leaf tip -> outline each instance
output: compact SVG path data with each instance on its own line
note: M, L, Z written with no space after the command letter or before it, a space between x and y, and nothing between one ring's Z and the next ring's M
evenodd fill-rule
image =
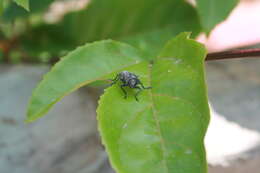
M30 10L29 0L15 0L16 4L22 7L27 11L29 12Z
M36 120L36 118L33 118L33 116L31 114L27 113L27 116L25 120L23 121L27 124L31 123Z
M192 33L193 32L184 32L180 33L177 37L181 37L184 38L189 39Z
M25 124L29 124L33 122L33 121L29 119L25 119L24 122Z
M37 118L34 117L36 116L32 116L32 115L29 111L29 107L27 110L27 115L25 121L24 119L24 123L28 124L34 122Z

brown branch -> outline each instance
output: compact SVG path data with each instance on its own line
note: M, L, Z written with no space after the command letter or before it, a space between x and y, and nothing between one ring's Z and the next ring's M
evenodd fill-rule
M260 48L256 48L252 49L241 49L226 51L220 52L208 53L206 57L206 61L219 60L227 59L242 58L249 58L256 57L260 58ZM22 62L25 63L30 64L41 63L40 61L35 58L22 58ZM52 57L49 62L46 63L50 64L54 64L60 59L57 57ZM1 50L1 45L0 48ZM7 63L9 62L4 62Z
M227 59L240 58L249 58L256 57L260 58L260 48L255 48L253 49L243 49L237 50L225 51L221 52L209 53L206 58L206 61L217 60Z

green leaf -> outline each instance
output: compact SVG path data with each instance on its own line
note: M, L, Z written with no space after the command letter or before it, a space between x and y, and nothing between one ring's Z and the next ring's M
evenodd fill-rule
M172 30L181 28L186 30L188 25L190 29L196 29L199 27L199 23L195 10L188 3L178 0L164 0L164 4L157 0L133 0L129 1L113 0L108 1L106 0L93 0L86 9L79 12L75 12L65 16L64 20L61 24L67 26L67 31L73 31L69 33L72 37L76 38L79 43L84 43L87 41L92 41L110 38L119 39L126 36L140 34L149 31L155 31L170 26ZM189 26L189 22L193 23ZM195 20L196 22L191 21Z
M101 97L97 111L98 115L99 130L113 167L119 173L141 173L145 172L154 173L207 173L207 165L204 144L204 138L209 121L209 112L204 75L204 61L206 53L204 46L188 38L189 33L182 33L168 43L161 51L157 59L152 62L143 61L145 58L143 54L136 49L128 45L113 41L102 41L88 44L75 50L62 59L44 78L34 92L28 110L28 117L27 121L30 122L40 117L44 114L58 101L64 96L82 86L98 80L105 80L114 76L120 71L127 70L138 75L140 79L145 86L152 86L152 89L143 90L139 96L139 102L136 102L133 95L137 92L133 89L127 88L128 98L124 99L119 84L114 85L105 90L105 94Z
M221 22L226 19L234 7L237 5L238 1L239 0L196 0L197 2L197 6L198 10L204 30L208 33L215 27L215 25Z
M144 90L139 97L140 102L136 102L133 96L136 91L128 89L129 95L127 99L123 99L123 93L117 84L105 90L105 94L101 97L97 111L98 115L99 130L113 167L117 173L141 173L145 172L154 173L207 173L207 165L204 144L204 138L209 121L209 112L204 75L204 61L206 53L204 46L188 38L189 33L184 33L169 42L161 52L157 60L151 64L144 62L125 69L136 74L137 74L145 86L152 86L152 90Z
M4 3L3 0L0 0L0 17L2 15Z
M8 1L6 0L0 0L0 17L1 17L6 7Z
M34 91L31 100L29 104L27 115L27 122L30 122L42 116L58 101L66 95L82 86L90 83L94 81L103 79L107 79L108 75L124 68L132 65L137 63L141 60L143 55L136 49L128 45L113 41L109 40L107 41L103 41L91 43L76 49L63 58L52 69L44 78L38 86Z
M209 118L208 101L206 87L205 79L204 64L207 53L206 49L204 45L189 38L190 33L181 33L175 38L168 42L159 55L158 60L165 59L170 59L174 60L177 65L186 64L188 67L188 69L194 72L197 72L199 76L198 79L194 79L198 82L194 82L194 84L198 84L202 86L192 86L193 82L192 81L187 88L192 89L194 93L185 92L185 88L183 86L176 84L169 90L169 92L175 92L172 88L177 87L183 87L179 90L184 90L182 94L187 94L187 100L192 99L196 100L190 100L193 104L197 105L199 110L205 115L205 117ZM177 89L175 94L179 94ZM169 76L169 80L172 78ZM185 71L183 71L184 76Z
M16 3L28 11L29 11L29 0L14 0Z
M49 7L49 5L55 0L29 0L29 5L30 11L27 10L21 6L14 2L11 2L8 6L4 11L3 16L3 21L7 22L9 21L13 21L18 18L27 18L31 16L36 14L41 13Z
M201 30L200 22L195 8L186 2L178 0L166 0L162 3L157 0L131 0L126 1L118 0L93 0L85 9L67 14L62 21L54 25L46 25L40 26L32 30L23 37L25 42L31 45L35 45L36 49L26 49L27 52L37 50L40 52L46 50L46 47L50 47L49 45L59 45L51 47L57 47L56 51L68 50L68 43L74 48L87 42L105 39L112 39L126 42L140 49L145 52L148 58L154 57L159 51L169 38L171 38L180 32L187 31L192 31L196 36ZM65 38L70 41L62 41L58 44L55 43L61 38ZM35 40L34 37L40 38Z

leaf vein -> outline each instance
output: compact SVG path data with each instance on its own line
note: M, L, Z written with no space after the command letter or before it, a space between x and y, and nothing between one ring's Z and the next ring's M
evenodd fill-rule
M165 94L158 94L152 93L153 96L162 96L167 97L173 100L181 100L185 102L186 102L191 105L194 109L195 110L199 113L201 119L204 120L205 120L203 116L203 115L199 110L191 101L184 99L183 99L179 97L172 96Z
M151 89L149 92L150 93L152 108L153 111L152 112L155 123L156 121L156 125L158 133L158 134L160 138L161 147L163 156L163 160L162 160L165 167L167 173L169 172L166 159L165 160L166 152L165 154L166 150L165 143L162 137L161 129L160 126L159 121L157 115L158 117L154 104L153 96L152 91ZM149 77L150 75L149 81L151 87L152 69L152 64L150 64L148 65L149 71Z

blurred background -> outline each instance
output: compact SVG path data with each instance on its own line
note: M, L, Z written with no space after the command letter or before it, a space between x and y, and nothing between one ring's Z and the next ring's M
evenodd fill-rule
M121 25L115 18L112 13L107 23L98 23L98 21L108 13L101 13L105 8L101 6L97 8L88 6L89 0L65 0L61 1L41 0L36 3L32 1L30 14L13 2L4 11L0 20L0 173L113 173L106 154L100 140L96 125L96 113L97 101L103 90L92 87L85 87L67 96L52 109L46 116L31 124L25 124L26 110L28 101L33 89L55 62L69 51L86 42L112 37L132 43L145 50L148 46L152 48L162 43L164 39L169 39L169 31L166 27L161 31L156 30L143 36L137 34L136 39L126 39L129 33L134 33L140 30L146 31L146 25L139 24L137 29L130 28L135 23L129 19L121 23L125 28L119 33L112 27ZM209 96L212 117L205 142L208 156L209 168L209 173L258 173L260 168L260 58L226 60L206 62L206 71ZM206 45L210 52L220 51L239 48L260 48L260 0L241 0L225 21L217 25L208 37L204 34L200 34L200 26L187 24L195 20L190 13L186 22L181 23L182 27L174 30L173 35L181 31L192 30L195 38ZM162 36L153 35L152 32L162 32L167 33ZM186 5L180 4L180 9L186 9ZM147 24L151 28L155 26L152 24ZM84 23L91 23L90 27ZM153 41L160 39L159 43ZM151 44L146 44L147 39ZM194 1L188 2L194 5ZM88 8L90 12L86 12Z

